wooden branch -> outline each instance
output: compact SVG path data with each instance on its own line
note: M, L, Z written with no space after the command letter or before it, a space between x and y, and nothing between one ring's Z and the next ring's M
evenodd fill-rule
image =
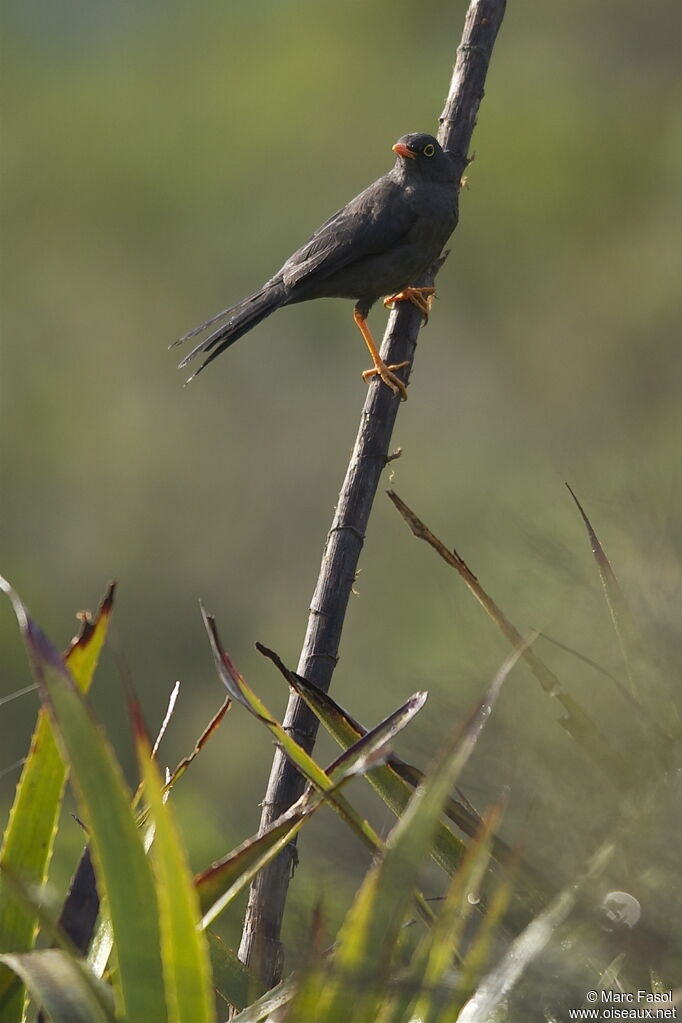
M297 672L327 692L337 660L344 619L371 510L382 471L390 459L389 448L400 399L375 378L369 389L355 443L324 550ZM493 45L504 14L506 0L471 0L446 103L439 120L439 142L453 155L461 178L468 161L468 150L477 115ZM251 888L239 953L241 959L254 969L266 989L279 980L282 968L282 951L279 936L290 876L296 861L295 849L290 845L257 876ZM411 303L401 303L391 313L380 351L387 365L413 360L422 317ZM276 751L262 811L261 831L300 797L305 781L280 751ZM284 721L285 727L307 751L312 751L319 722L295 693L291 693ZM444 259L440 259L418 284L431 285Z

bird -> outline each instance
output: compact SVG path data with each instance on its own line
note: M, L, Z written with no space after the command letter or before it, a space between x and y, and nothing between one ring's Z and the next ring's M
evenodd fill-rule
M427 321L435 289L415 286L415 282L436 261L457 223L459 179L453 158L431 134L415 132L401 136L392 148L397 157L392 168L330 217L261 288L174 341L172 347L215 328L197 344L180 363L181 369L201 353L207 356L187 384L222 352L280 307L319 298L346 298L355 300L353 315L369 350L373 365L362 374L366 381L376 376L404 401L407 397L406 385L395 373L410 362L387 366L381 358L367 322L368 312L381 297L388 309L401 300L414 303Z

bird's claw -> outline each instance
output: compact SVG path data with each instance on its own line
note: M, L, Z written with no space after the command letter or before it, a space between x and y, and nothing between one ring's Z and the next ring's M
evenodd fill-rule
M428 323L431 306L435 295L435 288L431 287L408 287L395 294L384 299L384 306L390 310L396 302L403 301L411 301L420 311L424 319L424 324Z
M398 364L387 365L382 363L363 372L363 378L367 383L373 376L378 375L383 382L396 394L400 396L401 400L407 401L407 389L405 383L397 377L393 371L403 368L410 365L409 359Z

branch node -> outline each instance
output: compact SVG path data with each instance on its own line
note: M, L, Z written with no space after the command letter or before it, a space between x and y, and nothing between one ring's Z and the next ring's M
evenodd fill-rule
M365 535L361 530L349 523L341 523L332 527L329 534L330 536L335 533L347 532L359 539L361 543L364 543Z

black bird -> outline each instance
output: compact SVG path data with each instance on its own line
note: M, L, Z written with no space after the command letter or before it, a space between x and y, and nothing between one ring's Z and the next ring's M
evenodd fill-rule
M433 136L423 133L404 134L392 148L398 156L393 168L339 210L314 233L259 290L181 337L176 344L200 334L223 319L227 321L202 340L179 365L183 367L199 353L210 353L197 372L253 327L281 306L324 297L355 298L354 318L369 349L374 365L362 375L367 379L376 374L400 397L407 398L406 387L394 371L408 364L384 365L365 319L372 305L384 295L386 307L399 300L411 300L427 318L434 289L413 287L414 282L435 261L457 223L459 183L453 161Z

